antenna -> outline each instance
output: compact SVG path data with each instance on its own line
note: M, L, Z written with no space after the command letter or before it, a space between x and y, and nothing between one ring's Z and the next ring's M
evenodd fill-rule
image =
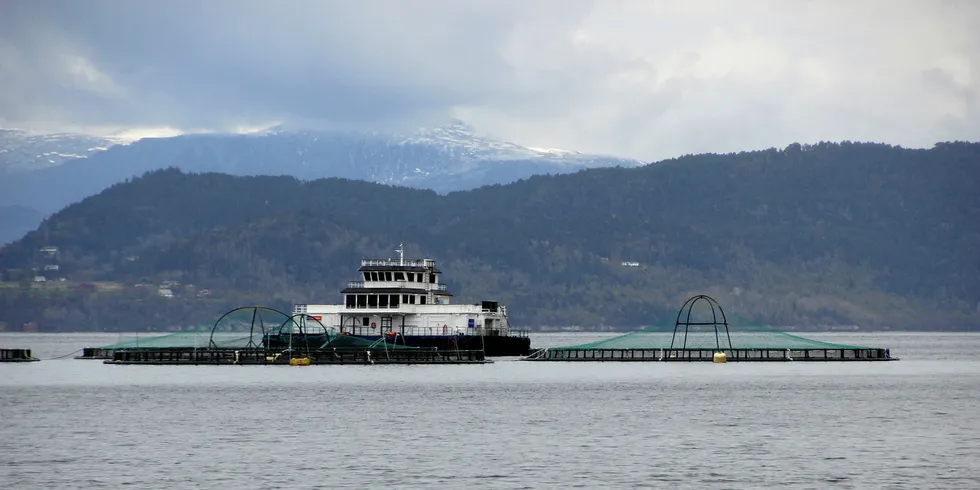
M399 261L399 265L402 266L404 265L404 252L403 245L401 242L396 250L399 254L400 259Z

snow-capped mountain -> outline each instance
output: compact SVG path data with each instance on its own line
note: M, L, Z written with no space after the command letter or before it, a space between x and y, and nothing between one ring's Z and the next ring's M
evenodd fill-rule
M0 174L32 171L60 165L68 160L87 157L97 152L103 151L118 143L117 139L73 133L42 134L16 129L0 129Z
M461 121L453 121L442 127L421 129L409 134L343 131L303 131L277 127L250 134L193 134L162 138L147 138L127 144L114 144L110 138L92 138L57 135L30 141L72 142L60 148L24 145L22 138L7 140L0 149L21 156L18 161L44 161L48 164L20 165L21 171L7 173L0 181L0 206L19 205L50 213L126 179L156 169L175 167L191 172L218 172L236 175L286 175L308 180L335 177L430 189L440 192L465 190L492 184L504 184L535 175L568 173L590 167L633 166L641 162L621 158L584 154L574 151L533 149L481 135ZM60 155L82 156L74 159Z
M477 161L498 160L503 161L533 159L544 156L544 154L516 144L477 134L472 127L459 120L452 120L448 125L434 128L421 128L413 134L393 137L393 141L401 145L414 145L427 146L438 149L444 153L458 157L462 160Z
M626 165L633 165L638 162L622 159L607 156L591 155L576 151L555 149L530 148L479 134L470 126L462 121L453 119L449 124L434 128L421 128L413 134L396 137L401 145L422 145L440 149L444 153L456 156L462 160L484 161L545 160L554 163L581 164L595 161L605 165L611 160L617 160Z

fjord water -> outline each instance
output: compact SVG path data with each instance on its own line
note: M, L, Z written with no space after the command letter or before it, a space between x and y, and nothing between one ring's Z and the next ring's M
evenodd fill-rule
M807 334L822 340L889 347L900 363L693 363L534 363L505 359L484 366L115 366L69 358L22 364L0 364L0 488L94 488L133 485L139 488L597 488L767 488L980 488L980 334L889 333L885 334ZM0 334L2 347L32 346L36 357L51 358L83 347L115 343L115 334ZM589 342L609 334L539 334L532 338L533 347Z

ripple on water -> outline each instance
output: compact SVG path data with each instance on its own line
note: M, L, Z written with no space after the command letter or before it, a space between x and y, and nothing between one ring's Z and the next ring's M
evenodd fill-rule
M120 488L230 487L399 488L705 488L834 487L857 488L980 488L980 441L973 413L980 402L980 369L966 361L916 361L912 351L900 363L815 365L576 365L500 362L489 366L265 369L198 367L131 369L83 361L44 361L26 369L0 367L0 480L5 488ZM956 339L970 352L980 350L979 336Z

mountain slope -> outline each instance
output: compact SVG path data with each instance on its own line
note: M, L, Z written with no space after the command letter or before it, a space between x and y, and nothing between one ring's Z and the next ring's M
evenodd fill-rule
M23 205L50 212L94 194L113 184L151 170L174 167L193 172L219 172L237 175L288 175L303 179L338 177L432 189L441 192L470 189L484 185L510 182L539 173L566 173L590 167L623 165L634 166L640 162L611 157L539 151L477 135L471 128L458 121L441 128L423 129L410 135L331 131L290 131L279 128L254 134L205 134L141 140L125 146L116 146L89 158L70 161L58 166L37 171L12 175L0 182L0 205Z
M0 246L18 239L22 237L27 232L36 228L38 223L42 220L44 215L38 211L33 209L20 206L0 206Z
M436 257L451 286L465 300L497 298L509 304L516 323L526 325L641 325L669 317L686 297L699 291L717 296L732 314L780 325L851 324L881 328L962 328L980 325L980 225L980 144L945 143L928 150L910 150L885 145L844 143L802 146L726 155L693 155L638 168L591 169L569 175L532 177L515 183L450 194L337 179L304 182L288 177L239 177L164 170L118 185L50 217L43 232L33 232L2 251L0 269L10 282L20 280L39 262L37 249L47 244L61 247L63 271L71 281L107 280L130 284L176 279L221 293L227 303L254 301L288 307L289 302L337 301L341 283L353 277L360 256L391 256L394 245L404 241L411 254ZM219 306L190 302L180 318L211 318ZM9 323L46 315L43 303L28 301ZM66 308L84 322L93 322L85 308ZM103 293L88 301L93 305L123 297ZM120 299L111 306L120 316L131 309ZM639 268L620 267L622 261L639 261Z

